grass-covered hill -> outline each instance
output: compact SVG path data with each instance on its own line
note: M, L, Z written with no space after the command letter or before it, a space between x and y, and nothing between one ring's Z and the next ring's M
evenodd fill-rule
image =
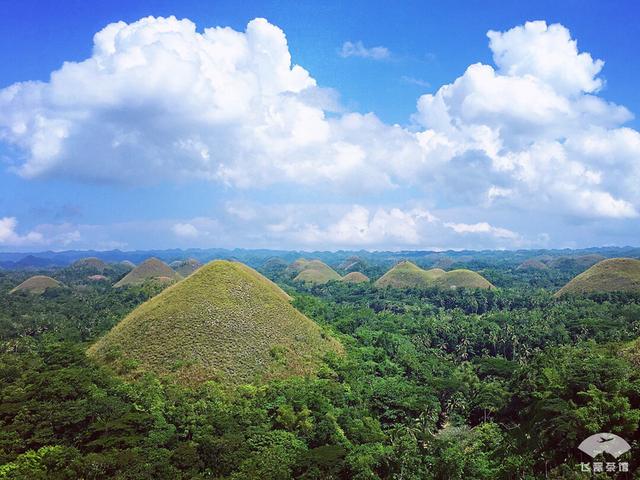
M186 277L190 275L203 265L197 259L189 258L185 260L179 260L172 262L169 266L175 270L179 274L183 277Z
M169 282L179 280L183 277L172 269L167 264L156 258L149 258L136 267L115 284L114 287L122 287L128 285L137 285L149 280L155 280L163 282Z
M105 270L109 267L107 263L100 259L96 257L87 257L76 261L72 265L73 268L79 268L92 270L102 274Z
M401 288L424 287L433 286L433 282L440 276L445 274L444 270L438 269L424 270L411 262L407 261L400 261L375 282L375 286L380 288L387 287Z
M517 270L525 270L523 271L532 270L547 270L549 269L548 265L537 259L527 259L518 265Z
M10 293L24 292L39 295L43 293L48 289L58 288L62 286L62 284L56 280L48 276L41 275L37 275L29 278L11 290Z
M310 261L304 258L299 258L291 263L283 272L291 278L293 278L298 275L306 266Z
M485 289L494 288L492 284L479 274L470 270L462 269L453 270L448 272L438 268L428 270L424 270L409 261L401 261L375 282L375 286L382 288L386 287L401 288L416 288L437 287L445 289L458 288L481 288Z
M294 279L294 281L315 284L323 284L333 280L341 280L341 276L334 270L320 260L312 260L306 262L298 275Z
M640 292L640 260L628 258L614 258L601 261L582 273L578 275L558 291L555 295L560 296L567 294L578 294L600 292L612 292L616 291L627 292Z
M367 263L363 259L358 256L350 256L341 262L337 267L340 270L348 272L359 271L367 268Z
M128 365L136 371L152 371L159 374L172 374L185 383L196 383L212 378L228 384L234 384L314 373L325 353L343 351L339 342L323 333L319 326L302 314L291 305L289 296L275 284L254 270L240 263L219 260L207 264L182 281L168 288L136 309L89 349L88 354L102 362L119 366Z
M342 281L348 283L365 283L370 281L369 277L368 277L360 272L351 272L343 277L342 276Z

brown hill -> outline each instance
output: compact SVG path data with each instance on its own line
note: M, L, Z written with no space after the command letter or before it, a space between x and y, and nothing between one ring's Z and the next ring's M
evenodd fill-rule
M182 278L180 275L159 259L155 258L149 258L136 267L115 284L114 287L120 287L128 285L134 285L143 283L148 280L169 281L176 281Z
M640 260L628 258L615 258L601 261L584 272L575 277L556 293L556 296L561 296L567 294L580 294L600 292L612 292L616 291L627 292L640 292Z
M294 281L315 284L323 284L333 280L340 280L341 276L330 267L324 263L318 260L313 260L304 263L303 267L299 274L295 277Z
M343 277L342 276L342 281L346 283L365 283L370 281L369 277L359 272L351 272Z
M9 292L10 294L22 292L39 295L44 293L48 289L61 288L62 284L49 276L37 275L29 278L17 286Z
M158 374L175 376L184 383L194 383L215 379L227 384L257 383L274 378L311 374L316 371L325 353L343 351L340 343L324 334L318 325L303 315L291 305L289 296L275 284L254 270L240 263L219 260L208 264L138 307L88 350L88 354L102 362L117 366L131 360L137 363L139 371L152 371Z

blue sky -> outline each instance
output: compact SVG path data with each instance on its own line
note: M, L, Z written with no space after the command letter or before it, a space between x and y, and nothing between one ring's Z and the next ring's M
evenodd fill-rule
M0 250L25 250L83 248L153 248L201 246L300 248L521 248L637 244L640 197L639 72L636 48L640 35L636 2L344 2L87 2L0 2L0 171ZM195 30L178 22L139 22L148 15L190 20ZM101 41L102 52L94 46L94 34L121 20ZM235 34L203 35L208 27L230 27ZM148 66L148 78L131 70L131 60Z

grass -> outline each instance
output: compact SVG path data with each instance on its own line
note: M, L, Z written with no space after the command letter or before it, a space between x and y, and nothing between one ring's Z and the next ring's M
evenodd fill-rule
M10 291L10 293L25 292L38 295L43 294L48 288L57 288L62 287L62 284L49 276L37 275L29 278Z
M517 270L547 270L550 268L546 264L539 260L535 259L529 259L522 262L517 268Z
M303 264L303 268L300 272L294 279L294 281L316 284L323 284L333 280L341 280L342 277L333 269L324 263L318 260L310 260Z
M181 382L191 384L213 379L229 384L256 382L260 383L269 379L314 373L327 352L342 352L342 347L337 340L327 336L319 326L296 310L290 303L290 296L272 282L254 270L238 262L213 261L137 308L88 350L88 354L102 362L117 366L134 362L137 367L135 372L152 371L159 374L173 375Z
M615 258L601 261L584 272L578 275L557 292L555 296L561 296L567 294L576 294L600 292L612 292L616 291L635 292L640 292L640 260L628 258Z
M285 269L285 273L292 278L298 275L306 266L310 261L304 258L299 258L293 262Z
M182 276L170 268L170 267L160 260L156 258L149 258L135 268L114 285L114 287L120 287L128 285L132 285L141 284L148 280L152 280L153 279L164 282L169 282L179 280L183 277Z
M348 283L363 283L368 282L371 280L367 276L359 272L351 272L343 277L342 276L342 281Z
M477 272L463 269L455 270L448 272L438 268L428 270L424 270L409 261L402 261L397 264L380 278L375 282L375 286L382 288L386 287L401 288L419 288L436 287L448 289L451 288L496 288Z
M433 286L433 282L440 276L444 274L444 270L438 269L433 269L426 271L417 266L411 262L407 261L402 261L398 263L375 282L375 286L380 287L408 288L415 287L426 287Z
M102 260L96 257L89 257L83 258L78 260L72 264L72 267L89 268L93 269L99 272L103 272L108 268L108 264Z
M179 274L183 277L186 277L190 275L202 266L202 263L196 259L190 258L185 260L180 260L172 262L169 266L175 270Z

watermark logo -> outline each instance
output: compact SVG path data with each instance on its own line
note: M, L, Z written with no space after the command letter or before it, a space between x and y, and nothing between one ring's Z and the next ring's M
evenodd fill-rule
M631 449L627 441L617 435L610 433L597 433L584 440L578 447L583 452L588 455L593 459L602 454L606 453L616 459ZM590 463L580 463L581 472L591 472L595 473L600 472L628 472L629 467L628 462L594 462Z
M631 449L630 445L622 438L614 434L608 433L597 433L584 440L578 447L582 451L593 458L605 452L614 457L617 458Z

